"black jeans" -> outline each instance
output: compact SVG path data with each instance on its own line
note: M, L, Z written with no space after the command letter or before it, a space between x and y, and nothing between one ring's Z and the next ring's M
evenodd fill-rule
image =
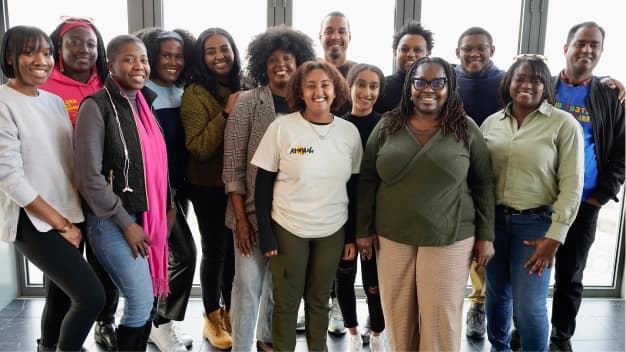
M80 350L87 335L103 306L105 301L104 291L100 281L88 263L84 260L81 250L74 247L54 230L43 233L36 229L24 211L20 212L16 239L14 243L16 247L25 257L42 271L49 282L46 292L46 302L42 316L41 329L41 346L53 347L56 343L60 351L75 351ZM63 304L69 300L69 305Z
M170 292L167 297L158 300L158 314L157 323L162 323L172 320L183 321L185 316L188 301L193 283L194 274L196 265L196 257L197 253L196 248L192 234L187 222L186 217L189 202L183 190L178 190L176 193L175 203L177 210L176 221L168 239L168 276Z
M220 307L220 296L229 310L234 270L234 248L232 232L225 225L226 194L223 187L206 187L195 185L189 185L189 197L193 205L197 220L201 237L202 257L200 271L203 304L207 315Z
M337 297L342 313L345 327L350 328L358 326L356 307L356 300L354 286L357 268L356 257L350 261L341 260L338 267L335 280ZM378 279L376 263L376 254L375 249L370 260L361 257L361 268L363 287L367 298L368 310L370 318L370 327L373 331L378 333L384 331L385 325L378 287Z
M551 322L552 326L551 339L560 342L568 341L573 335L576 325L576 317L581 303L583 290L583 274L590 248L594 241L595 237L599 208L582 201L575 219L568 232L565 242L557 251L555 265L555 279Z

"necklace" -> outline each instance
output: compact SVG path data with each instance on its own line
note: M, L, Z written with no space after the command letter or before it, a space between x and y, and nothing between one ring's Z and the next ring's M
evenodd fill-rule
M322 134L318 132L313 123L307 120L309 126L313 132L317 135L320 140L325 140L332 130L334 126L334 124L335 123L331 122L327 125L322 125L324 126L328 126L328 129L325 134Z

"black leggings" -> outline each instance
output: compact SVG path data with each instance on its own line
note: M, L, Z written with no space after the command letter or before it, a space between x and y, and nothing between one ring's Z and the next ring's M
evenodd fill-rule
M357 268L356 255L354 260L348 261L341 260L336 273L336 292L338 301L344 320L344 324L346 328L352 328L358 326L356 307L356 300L354 286ZM368 310L370 318L370 328L377 333L384 331L385 325L378 287L378 279L376 263L376 254L374 249L371 260L365 260L361 255L361 268L363 287L367 298Z
M104 290L98 278L88 263L84 259L80 250L75 248L54 230L43 233L38 231L31 222L23 209L20 213L16 239L14 243L17 249L31 262L39 268L54 285L49 285L46 294L46 304L44 309L46 314L42 315L41 338L40 345L51 347L58 343L58 349L64 351L75 351L80 350L85 339L94 322L104 305L105 299ZM64 295L68 296L71 303L69 307L58 309L64 305L56 303L55 298L62 295L56 294L50 295L50 287L59 288ZM48 320L56 321L52 315L58 315L63 317L60 330L57 324L47 324ZM43 319L48 315L52 319Z
M220 296L228 310L230 306L232 285L234 276L234 248L232 231L226 228L225 223L226 195L223 187L206 187L195 185L189 185L189 196L195 212L201 237L202 254L200 272L203 304L207 315L220 307Z

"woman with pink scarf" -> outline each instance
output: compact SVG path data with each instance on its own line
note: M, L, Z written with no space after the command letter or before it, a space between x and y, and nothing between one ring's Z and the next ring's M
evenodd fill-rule
M107 48L110 75L106 80L103 89L84 99L78 114L75 132L75 164L79 191L86 204L86 235L96 256L126 299L123 315L117 330L118 351L145 351L151 324L150 317L154 296L166 296L169 292L167 276L167 236L175 215L172 205L168 182L166 149L163 135L150 107L157 94L144 86L151 72L145 46L136 36L120 35L110 41Z

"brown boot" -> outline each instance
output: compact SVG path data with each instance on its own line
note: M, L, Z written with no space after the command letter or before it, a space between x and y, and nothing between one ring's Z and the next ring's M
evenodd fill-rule
M203 335L213 347L222 350L227 350L232 348L232 338L229 332L225 328L220 307L214 311L210 312L208 316L204 315L204 324Z
M221 314L222 319L224 323L224 327L226 331L230 334L232 334L232 328L229 313L226 309L225 306L221 306L220 308Z

